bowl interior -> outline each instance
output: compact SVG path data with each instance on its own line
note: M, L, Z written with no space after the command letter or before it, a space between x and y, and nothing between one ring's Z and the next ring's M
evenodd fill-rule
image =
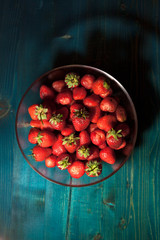
M67 66L56 68L45 74L35 81L25 93L19 105L16 118L16 133L19 146L22 153L25 158L30 166L38 173L42 176L51 181L62 185L69 186L75 186L79 187L82 186L86 186L98 183L108 178L118 171L124 163L125 163L134 147L136 139L137 133L137 118L135 109L132 101L129 95L122 85L118 81L108 74L101 70L92 67L80 65L71 65ZM120 151L116 151L117 159L116 163L112 165L103 162L103 167L102 174L99 176L94 178L92 177L88 177L86 174L79 179L71 178L67 170L60 171L57 167L53 168L47 168L44 162L37 162L30 156L33 144L29 143L28 139L28 135L30 128L30 124L31 119L28 113L28 107L35 103L41 103L41 100L39 96L39 90L41 85L45 84L51 87L52 81L64 79L65 74L69 72L76 72L82 76L87 73L93 74L96 77L102 75L110 79L111 85L115 93L121 100L121 104L126 108L130 125L131 131L130 135L129 142L132 146L127 156L123 155Z

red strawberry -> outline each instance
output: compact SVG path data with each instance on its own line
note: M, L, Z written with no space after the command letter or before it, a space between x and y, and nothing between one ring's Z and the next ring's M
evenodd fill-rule
M99 106L97 106L89 109L90 113L90 118L91 122L96 123L97 123L98 119L100 118L102 114L101 110Z
M65 79L65 83L67 84L68 88L73 88L78 86L80 82L80 76L75 73L71 72L71 73L66 74Z
M104 98L108 96L111 96L113 92L112 88L109 88L107 92L99 95L101 96L99 97Z
M84 146L81 146L77 149L76 154L77 159L83 160L87 160L87 159L90 155L90 148L86 146L82 145Z
M40 98L43 99L54 99L55 95L53 89L48 87L49 86L43 85L40 87Z
M109 81L104 77L102 76L98 78L97 78L95 82L93 84L92 88L93 92L97 95L104 94L108 91L109 91L110 87Z
M116 131L121 130L121 135L124 137L128 136L130 133L130 129L128 125L129 124L123 123L119 123L115 128Z
M49 120L51 116L51 109L50 109L43 107L43 105L42 104L38 105L39 104L35 104L33 105L28 108L28 113L29 111L30 117L34 120Z
M115 116L110 114L108 115L106 115L98 119L97 124L97 126L98 128L107 132L108 131L114 127L117 121Z
M74 161L71 166L68 167L68 171L70 175L74 178L79 178L83 176L85 172L85 167L83 162L79 161Z
M121 130L118 130L117 132L112 128L113 129L109 130L106 136L106 139L107 143L111 148L116 149L120 147L123 141L122 134L121 135Z
M67 105L71 104L73 99L72 96L72 92L70 90L66 90L64 91L59 93L56 98L56 101L58 104Z
M105 141L104 143L98 146L100 149L103 149L107 147L107 145Z
M72 119L74 115L74 112L78 110L80 110L84 107L83 106L82 104L75 103L71 105L70 108L70 118Z
M116 160L116 158L114 150L109 147L105 147L107 148L102 149L99 154L99 155L101 159L102 160L110 164L114 164Z
M126 140L124 138L122 141L122 144L117 148L114 150L119 150L125 147L126 145Z
M90 124L89 127L88 131L91 133L92 132L96 129L98 128L96 123L94 124Z
M53 127L48 120L42 120L44 121L40 121L40 126L41 130L55 131L54 130L54 128Z
M66 86L65 82L63 81L65 80L57 80L59 81L54 81L52 84L53 89L58 92L59 92L59 93L63 91Z
M36 138L38 145L42 147L49 147L53 146L57 139L54 133L51 132L46 130L41 130L43 131L39 132Z
M94 94L91 95L86 97L83 101L84 105L88 107L95 107L99 105L100 101L100 97Z
M64 137L62 141L63 141L63 144L67 151L71 153L75 152L79 145L79 137L76 137L75 134L71 134L71 135Z
M91 141L90 138L90 137L87 131L86 130L82 130L84 131L81 131L79 135L80 139L80 146L85 145L89 145Z
M53 113L52 116L49 121L52 126L55 130L62 130L65 126L66 123L64 118L63 114L57 113Z
M73 126L73 125L68 124L68 126L67 124L63 130L62 128L61 134L64 136L68 136L73 133L75 132L75 130Z
M40 128L40 122L42 121L38 120L32 120L31 119L30 124L31 127Z
M72 119L72 122L76 131L81 131L86 129L89 125L90 121L89 113L84 107L83 109L77 110L74 111L74 115Z
M57 162L56 159L57 161L57 157L54 155L50 155L49 157L45 159L45 163L46 167L51 168L55 167Z
M93 144L98 145L102 145L105 141L105 135L104 131L100 130L101 129L98 129L94 130L94 131L90 133L90 137Z
M70 155L66 153L61 154L59 157L58 155L57 162L57 166L60 170L64 170L68 168L72 163L72 159Z
M95 146L92 145L90 148L90 153L91 153L87 160L89 161L92 160L99 158L99 149Z
M81 79L81 85L87 89L91 89L94 81L95 81L95 77L93 75L89 74L85 74Z
M85 166L85 170L86 174L90 177L97 177L101 174L102 170L102 166L101 161L97 160L93 160L86 162Z
M73 99L76 100L82 100L86 97L87 93L86 89L83 87L77 87L73 89Z
M63 107L59 109L56 111L56 112L63 115L63 116L66 121L67 117L68 119L69 111L67 107Z
M43 148L37 145L38 146L33 147L32 151L32 155L35 160L38 161L42 161L44 160L51 155L52 151L52 149L50 148Z
M126 156L130 156L129 155L131 152L133 148L133 144L131 143L127 143L125 147L122 149L122 153Z
M101 101L100 105L100 109L103 111L111 112L115 112L116 109L118 105L118 102L112 97L106 97Z
M63 141L62 143L63 136L60 134L59 133L57 141L55 143L52 147L52 151L53 155L59 156L60 155L63 153L67 152L66 151L65 147L63 145Z
M31 128L28 135L28 141L33 144L36 144L37 142L37 137L40 131L38 128Z
M123 122L127 120L127 114L125 108L119 105L117 108L115 114L116 112L116 117L119 122Z

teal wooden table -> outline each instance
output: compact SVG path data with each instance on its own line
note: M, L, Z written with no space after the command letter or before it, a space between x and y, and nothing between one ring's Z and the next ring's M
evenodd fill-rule
M0 240L48 240L52 239L67 240L118 240L122 239L159 240L160 236L160 115L160 13L160 1L156 0L123 0L115 1L103 0L99 1L89 0L76 1L72 0L63 1L49 0L0 0L0 7L0 143ZM88 64L103 69L118 79L126 88L130 94L136 107L139 123L138 136L135 149L128 161L114 176L99 184L82 188L70 188L54 184L44 179L31 169L19 150L15 134L15 117L19 102L25 91L37 77L55 67L72 63Z

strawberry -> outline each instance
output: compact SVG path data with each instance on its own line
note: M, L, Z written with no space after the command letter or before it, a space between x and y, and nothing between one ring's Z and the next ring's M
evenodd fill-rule
M72 163L73 164L69 166L68 169L69 174L74 178L79 178L83 176L85 172L85 166L83 162L79 161L75 161Z
M34 120L45 120L45 119L49 120L51 116L51 110L47 108L43 107L43 105L42 104L38 105L39 104L33 104L35 105L31 105L28 109L28 113L29 111L30 117Z
M119 150L125 147L126 145L126 140L124 138L122 141L122 144L117 148L114 150Z
M123 123L119 123L115 128L116 131L121 130L121 135L124 137L128 136L130 133L130 129L128 125L129 124Z
M63 153L67 152L66 151L65 147L63 145L63 141L62 143L63 136L60 134L59 133L57 140L52 147L52 151L53 155L59 156L60 155Z
M71 153L75 152L79 145L79 137L76 137L74 133L68 136L64 137L62 141L63 141L63 144L66 150Z
M97 177L101 174L102 170L102 166L101 161L97 160L93 160L86 162L85 166L85 170L86 174L90 177Z
M37 137L40 131L38 128L31 128L28 135L28 141L33 144L36 144L37 142Z
M97 124L97 126L98 128L107 132L108 131L114 127L117 121L115 116L110 114L106 115L98 119Z
M49 121L52 126L55 130L62 130L65 126L66 123L64 118L63 114L57 113L53 113L52 116Z
M77 149L76 154L77 159L83 160L87 160L87 159L90 155L90 148L86 146L82 145L84 146L81 146Z
M88 131L91 133L93 131L98 128L96 123L92 124L90 124L89 127Z
M81 79L81 85L87 89L92 89L92 86L95 80L95 77L93 75L89 74L85 74Z
M97 129L95 130L90 133L90 137L93 144L96 145L102 145L105 141L105 135L104 131L100 130L101 129Z
M125 147L122 149L122 153L126 156L130 156L129 155L131 152L133 148L133 144L131 143L127 143Z
M73 119L72 117L72 122L76 131L81 131L86 129L89 125L90 121L89 112L84 108L83 108L79 110L75 110L73 114L74 114Z
M107 148L102 149L99 154L99 155L101 159L102 160L110 164L114 164L116 160L116 158L114 150L109 147L105 147Z
M117 132L112 128L113 129L109 130L106 136L106 139L107 143L111 148L116 149L120 147L123 141L122 134L121 135L121 130L118 130Z
M54 99L55 95L53 89L48 87L49 86L43 85L40 87L40 98L43 99Z
M92 145L90 148L90 155L87 160L89 161L92 160L99 158L99 149L95 146Z
M55 91L60 93L61 92L65 89L66 85L64 80L57 80L59 81L54 81L52 84L52 86Z
M57 166L60 170L64 170L68 168L72 163L72 159L70 155L66 153L61 154L59 157L58 155L57 162Z
M119 122L123 122L127 120L127 114L125 108L124 110L124 106L123 108L120 104L117 108L115 114L116 112L116 117Z
M65 90L65 91L58 93L57 98L56 96L56 101L58 104L67 105L71 104L72 100L73 100L72 96L72 92L69 90Z
M30 126L33 127L37 128L41 128L41 121L39 120L31 120L30 122Z
M54 130L54 129L48 120L42 120L44 121L40 121L40 126L41 130L55 131Z
M46 167L51 168L55 167L57 163L56 159L57 161L57 157L55 155L51 155L45 159L45 163Z
M70 108L70 118L72 119L74 115L74 112L78 110L80 110L84 107L83 106L82 104L75 103L71 105Z
M86 130L82 130L84 131L81 131L79 135L80 141L80 146L85 145L89 145L91 141L90 138L90 137L87 131Z
M83 101L84 105L88 107L95 107L99 105L100 101L100 97L94 94L91 95L86 97Z
M82 100L86 97L87 93L86 89L83 87L77 87L73 89L73 99L76 100Z
M116 109L118 105L118 102L112 97L106 97L101 101L100 105L100 109L103 111L111 112L115 112Z
M45 99L42 104L44 108L50 109L48 110L52 112L56 111L56 108L55 101L50 99Z
M52 149L50 148L43 148L37 145L34 147L33 147L32 151L32 155L36 162L37 161L42 161L44 160L51 155L52 151Z
M103 149L107 147L107 145L105 141L104 143L98 146L100 149Z
M109 92L110 86L109 81L104 77L102 75L100 78L99 76L93 84L92 89L95 95L96 93L96 95L105 94L108 90Z
M71 72L71 73L66 74L65 79L65 83L67 84L68 88L73 88L78 86L80 82L80 76L75 73Z
M90 121L93 123L97 123L98 119L100 118L102 114L101 110L99 106L95 106L97 107L93 107L89 109L90 113Z
M51 132L46 130L41 130L43 131L39 132L36 138L38 145L42 147L49 147L53 146L57 139L54 133Z
M64 136L68 136L73 133L75 132L75 130L73 126L74 125L67 124L69 125L66 125L64 129L61 130L61 134Z
M62 114L65 121L68 117L69 113L69 111L67 107L63 107L57 110L58 115L59 114Z
M103 98L108 97L106 96L111 96L113 92L112 88L109 88L107 92L105 93L100 94L100 97Z

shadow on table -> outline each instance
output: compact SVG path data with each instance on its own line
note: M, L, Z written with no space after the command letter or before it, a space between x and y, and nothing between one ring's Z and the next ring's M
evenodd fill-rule
M142 135L144 131L150 127L154 122L156 117L159 113L160 109L155 106L159 106L160 102L157 92L156 88L152 84L150 79L151 73L152 62L145 59L145 55L143 58L142 52L143 50L144 56L147 51L144 46L144 35L130 34L128 38L124 40L119 38L107 36L106 38L102 31L97 30L97 31L92 32L88 39L86 55L82 55L76 52L69 52L71 53L58 52L57 57L54 63L54 66L59 66L67 64L74 64L72 63L84 64L94 66L104 70L119 80L129 93L135 105L139 122L138 127L139 130L136 145L140 144Z

